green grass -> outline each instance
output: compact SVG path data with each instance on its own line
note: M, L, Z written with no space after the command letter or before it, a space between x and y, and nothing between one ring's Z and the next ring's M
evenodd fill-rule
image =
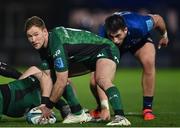
M154 121L144 121L141 116L142 100L141 77L141 70L137 69L119 69L114 82L120 91L124 108L125 113L127 117L131 122L133 127L173 127L180 126L180 73L180 69L161 69L157 70L156 79L156 85L154 103L153 108L155 113L157 117ZM92 96L90 92L89 85L89 75L84 75L86 76L82 76L74 78L72 80L76 89L78 97L83 107L90 109L92 109L96 107L95 101ZM20 126L27 127L32 125L27 124L24 118L12 118L4 116L3 117L0 123L0 126L12 126L10 127ZM73 127L104 127L107 122L95 123L75 124L65 125L61 123L61 119L59 114L56 110L57 114L57 123L52 125L46 125L44 126ZM12 79L7 79L0 77L0 83L6 83Z

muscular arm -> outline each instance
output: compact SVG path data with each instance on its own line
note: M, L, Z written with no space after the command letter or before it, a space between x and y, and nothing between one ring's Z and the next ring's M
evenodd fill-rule
M41 92L42 94L41 95L45 97L49 97L51 93L52 87L53 85L52 80L50 76L50 74L46 73L48 72L42 71L38 69L40 72L39 72L35 74L32 74L37 77L40 82Z
M160 32L161 36L161 37L159 41L158 49L162 48L161 47L161 46L165 46L166 47L167 46L169 41L166 27L165 22L161 16L159 15L154 15L150 14L151 18L152 17L154 21L154 28Z
M49 70L45 71L41 71L40 69L35 66L33 66L31 67L24 72L19 79L23 79L31 75L33 75L39 80L41 89L42 91L42 96L47 97L49 97L51 92L52 86L52 81L50 77L50 72Z
M158 30L163 37L164 34L167 33L167 31L166 27L165 22L161 16L156 14L155 15L149 14L153 19L154 21L154 28ZM168 34L166 34L166 35L167 35Z
M32 66L29 68L24 72L23 73L19 78L19 79L23 79L29 76L37 73L41 71L35 66Z
M51 93L50 100L51 101L54 103L56 103L60 97L61 97L63 92L64 92L64 89L66 85L68 78L68 71L63 71L65 72L56 72L57 79L54 85Z

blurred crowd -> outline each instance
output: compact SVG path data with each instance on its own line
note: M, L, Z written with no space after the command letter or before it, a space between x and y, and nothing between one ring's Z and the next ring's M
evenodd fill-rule
M164 17L168 27L168 34L170 41L169 45L165 50L164 48L158 51L157 52L157 66L162 67L180 67L180 60L178 56L180 53L180 31L179 27L180 23L179 16L180 9L179 8L179 2L177 1L170 3L172 1L166 2L166 3L160 0L148 2L146 1L140 1L136 2L131 0L123 1L123 2L115 0L107 1L109 0L94 0L90 1L84 0L67 0L63 2L57 1L35 1L27 2L19 1L17 2L9 0L5 2L1 2L0 7L0 14L1 18L0 23L0 43L1 41L0 54L1 60L6 62L12 65L19 66L27 66L39 63L38 55L34 51L25 38L26 34L25 36L23 29L24 25L24 21L29 17L33 15L37 15L43 18L47 24L47 27L50 29L54 27L62 25L66 27L80 28L92 31L97 34L99 29L103 24L105 18L111 14L116 11L135 11L141 13L145 13L159 14ZM137 67L138 65L131 57L127 55L129 57L124 57L121 63L122 66L133 66ZM159 37L154 37L156 41Z

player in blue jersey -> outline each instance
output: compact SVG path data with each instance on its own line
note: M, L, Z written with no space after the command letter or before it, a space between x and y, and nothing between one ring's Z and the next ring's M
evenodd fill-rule
M163 19L160 15L155 15L149 14L145 15L141 15L137 13L131 12L117 12L112 15L106 18L104 27L101 31L100 34L101 36L106 37L110 39L118 46L120 53L121 56L128 52L129 52L136 57L139 62L141 63L143 70L142 77L143 99L143 116L144 120L151 120L155 118L155 116L152 112L152 106L154 94L155 82L155 58L156 50L155 45L150 36L150 31L154 29L155 29L159 32L161 36L159 41L158 48L159 50L162 46L166 47L168 44L168 40L167 31L165 23ZM101 90L101 96L100 94L101 100L105 101L106 100L105 96ZM94 79L91 80L91 85L95 85ZM97 109L96 111L92 111L92 114L97 114ZM108 106L107 102L105 106ZM99 106L101 105L100 103Z

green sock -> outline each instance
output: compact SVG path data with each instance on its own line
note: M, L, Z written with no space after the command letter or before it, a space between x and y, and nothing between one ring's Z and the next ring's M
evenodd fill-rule
M108 98L113 110L114 110L115 114L119 114L115 112L121 110L122 111L123 110L123 106L122 106L120 94L118 89L114 86L109 88L105 91L107 93L105 94L109 97Z
M66 84L66 87L64 91L63 96L66 100L71 109L72 113L78 115L82 113L82 108L77 98L77 96L76 96L72 87L69 83L67 86Z

